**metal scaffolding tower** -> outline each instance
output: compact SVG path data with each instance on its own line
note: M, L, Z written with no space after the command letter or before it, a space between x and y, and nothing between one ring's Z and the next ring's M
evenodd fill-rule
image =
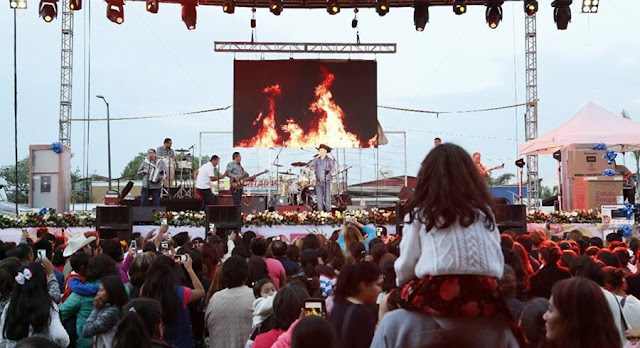
M60 97L59 137L59 141L65 145L70 146L71 138L71 122L72 100L72 83L73 61L73 12L69 7L70 0L61 0L62 21L61 56L61 74Z
M538 137L537 104L538 100L537 81L537 45L536 14L525 17L525 32L526 50L525 54L526 66L526 99L527 103L525 117L525 140L529 141ZM535 209L539 207L540 199L538 172L538 155L526 155L527 173L527 205L528 209Z

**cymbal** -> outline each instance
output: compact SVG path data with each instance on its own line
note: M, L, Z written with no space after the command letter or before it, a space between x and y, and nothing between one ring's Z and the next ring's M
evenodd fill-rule
M189 152L189 150L187 149L178 149L174 150L174 152L178 152L182 153Z
M278 172L278 174L285 175L296 175L296 174L289 171L285 172Z
M298 167L303 167L308 165L308 163L304 162L295 162L291 163L291 166Z

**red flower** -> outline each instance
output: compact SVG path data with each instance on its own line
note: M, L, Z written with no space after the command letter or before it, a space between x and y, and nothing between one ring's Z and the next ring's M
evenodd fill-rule
M440 297L445 301L449 301L456 297L460 295L460 288L459 281L456 277L452 279L448 279L443 282L440 288Z
M424 297L420 295L418 295L414 297L411 303L413 307L418 308L422 307L422 303L424 302Z
M408 299L408 298L413 292L411 286L408 284L402 288L401 297L403 299Z
M480 313L480 309L479 304L475 301L470 301L461 307L461 314L468 317L477 317Z
M490 289L488 290L493 291L497 289L498 287L498 283L496 279L492 277L491 277L486 276L481 278L481 282L485 288Z

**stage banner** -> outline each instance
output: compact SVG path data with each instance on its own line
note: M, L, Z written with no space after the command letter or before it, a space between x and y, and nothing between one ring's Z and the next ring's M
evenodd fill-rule
M315 148L322 143L334 148L364 148L377 146L378 125L377 120L377 61L363 60L290 60L235 61L234 68L233 139L234 147L264 147Z

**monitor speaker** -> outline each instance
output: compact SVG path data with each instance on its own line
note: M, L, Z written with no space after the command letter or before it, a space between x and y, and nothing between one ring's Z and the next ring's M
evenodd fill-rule
M227 206L212 206L210 205L205 207L207 225L206 223L205 228L208 233L210 224L215 224L216 229L231 229L239 231L242 226L241 208L233 205Z
M96 228L100 235L100 238L108 239L112 239L117 237L121 239L128 239L132 232L132 207L122 206L98 206L96 209Z
M162 213L166 212L166 207L160 206L161 207L151 206L133 206L132 209L132 225L153 225L155 221L155 214Z

